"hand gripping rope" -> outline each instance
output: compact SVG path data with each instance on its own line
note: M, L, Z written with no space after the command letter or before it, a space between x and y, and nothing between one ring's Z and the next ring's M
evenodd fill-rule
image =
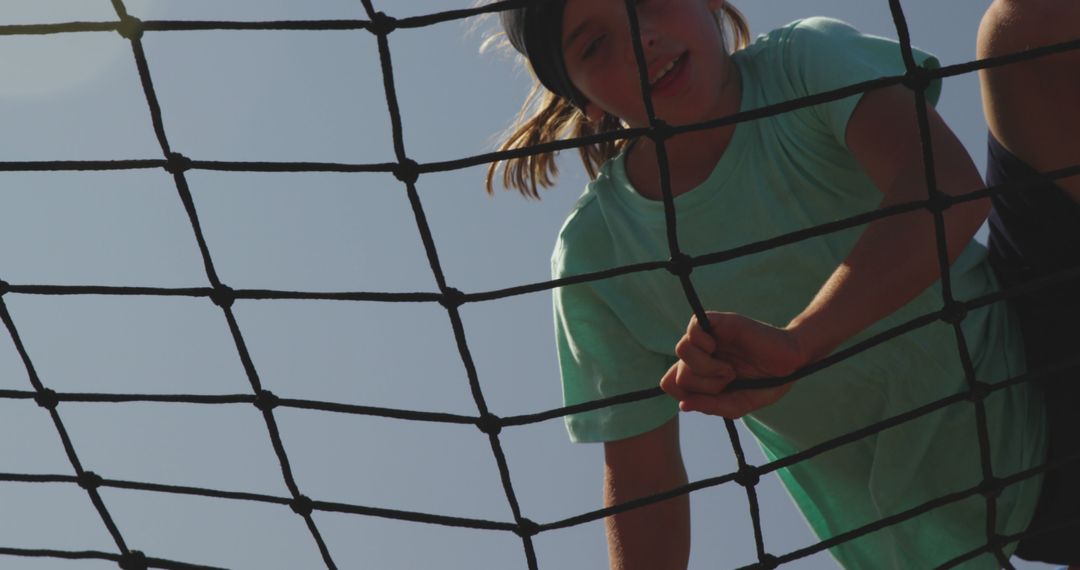
M1003 487L1080 459L1076 456L1001 478L992 473L983 399L993 392L1068 369L1080 369L1079 357L990 386L976 380L960 322L973 309L1079 277L1077 269L964 302L953 299L944 240L942 212L953 205L1080 174L1080 164L952 198L937 190L927 124L925 89L934 80L1080 48L1079 40L931 70L915 65L906 21L899 0L888 0L907 67L903 76L886 77L697 124L674 127L655 119L646 74L640 73L642 92L651 126L550 143L529 148L483 154L450 161L418 164L406 154L387 37L397 29L422 27L525 5L528 0L509 0L479 7L397 19L375 10L371 0L360 0L369 19L249 22L207 21L142 21L129 15L122 0L112 0L117 21L0 26L0 35L39 35L76 32L115 32L129 39L163 159L153 160L0 162L0 171L92 171L161 168L171 174L195 235L210 287L182 288L86 286L0 283L0 317L26 369L32 391L0 390L0 399L31 399L49 413L76 476L0 473L0 481L74 484L85 490L115 544L117 552L0 548L0 556L111 560L124 570L154 568L187 569L212 567L153 557L128 547L97 490L104 487L277 504L303 518L327 568L337 568L311 513L335 512L465 528L514 533L521 538L529 569L539 568L532 539L537 533L574 526L699 490L733 482L746 490L755 539L757 562L745 568L770 569L976 494L985 497L987 508L986 544L941 566L948 569L985 553L994 554L1003 567L1011 567L1001 548L1010 543L1054 528L1001 537L994 530L996 499ZM737 472L696 481L669 491L557 521L537 524L521 513L499 437L503 429L661 395L658 388L527 415L499 417L487 408L465 336L458 308L463 304L504 298L644 271L667 270L679 278L691 308L701 323L708 323L691 279L693 269L872 222L880 218L925 208L934 214L942 279L943 308L851 346L784 378L755 381L754 386L767 387L792 382L905 333L940 320L952 325L970 389L759 467L747 465L733 421L725 421L738 464ZM929 193L926 200L896 205L724 251L693 257L680 251L664 141L675 134L730 125L786 112L897 84L907 85L915 92ZM310 162L231 162L191 159L171 149L141 40L144 33L192 30L364 30L377 38L396 159L396 163L356 164ZM671 260L639 264L492 291L464 293L447 284L415 184L420 176L508 159L645 135L657 142ZM248 172L389 172L404 184L439 292L321 292L233 289L219 281L184 174L191 169ZM468 416L282 398L263 388L231 307L236 300L279 300L283 299L439 303L447 310L478 413ZM251 393L230 395L59 393L47 387L38 376L4 300L7 295L140 295L206 298L221 309L251 386ZM508 523L315 500L303 494L294 479L273 411L281 407L363 415L402 420L474 425L488 438L514 520ZM762 476L948 406L967 402L975 405L984 481L974 488L951 494L796 551L777 556L766 551L755 487ZM112 479L84 470L56 408L63 402L159 402L208 405L248 403L261 411L289 493L288 497ZM626 1L639 69L645 69L633 0ZM733 389L750 388L744 381L735 381Z

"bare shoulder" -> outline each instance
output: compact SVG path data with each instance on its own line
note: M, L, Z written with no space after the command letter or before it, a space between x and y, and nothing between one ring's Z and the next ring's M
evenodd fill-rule
M1076 103L1080 98L1080 49L985 70L980 73L984 109L989 129L1003 145L1037 170L1047 171L1075 164L1080 153L1080 140L1074 135L1080 127L1080 107ZM1080 3L1075 0L995 0L984 16L979 31L977 51L980 58L997 57L1030 49L1080 39ZM1075 178L1061 181L1067 192L1080 199L1080 180Z
M995 0L985 14L979 30L979 57L991 57L1072 40L1080 39L1080 4L1074 0ZM1080 52L1074 51L1066 55L1074 61L1080 61Z

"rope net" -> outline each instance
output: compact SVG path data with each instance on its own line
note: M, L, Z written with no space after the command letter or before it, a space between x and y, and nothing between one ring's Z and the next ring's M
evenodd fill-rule
M153 160L0 162L0 171L109 171L162 168L171 175L197 241L209 287L182 288L0 283L0 317L27 372L32 390L0 390L0 399L31 400L48 412L76 476L0 473L0 482L72 483L86 492L117 551L0 548L0 554L21 557L110 560L124 569L212 567L151 556L129 547L101 495L102 487L263 503L288 508L302 518L327 568L338 568L312 513L331 512L517 534L530 570L539 568L533 539L539 533L571 527L703 489L731 483L744 487L755 541L756 562L743 568L767 569L791 562L951 503L982 494L988 512L985 544L940 566L948 569L989 552L1003 567L1012 568L1002 548L1019 539L1057 529L1034 529L1005 537L994 532L995 498L1002 488L1076 460L1074 456L1001 478L992 473L983 399L999 390L1080 366L1080 357L992 385L977 380L960 324L968 311L1080 277L1080 268L964 302L953 298L944 239L943 211L953 205L1080 174L1080 164L959 196L948 196L937 190L929 139L925 93L931 81L1080 48L1080 40L929 70L915 64L908 27L899 0L888 0L906 67L905 75L882 78L693 125L672 127L655 118L644 72L639 77L651 127L554 142L530 148L482 154L444 162L417 163L406 152L388 37L396 30L422 27L523 6L527 0L510 0L477 7L398 19L376 10L371 0L361 0L367 19L247 22L225 21L142 21L129 14L122 0L111 0L116 21L0 26L0 35L40 35L77 32L115 32L129 40L162 158ZM966 371L968 390L758 467L747 463L734 421L724 422L739 466L735 472L696 481L665 492L548 523L532 521L521 509L500 438L501 430L661 395L658 388L532 414L501 417L490 411L480 386L459 310L463 304L494 300L645 271L666 270L679 277L690 307L702 323L708 322L689 275L694 268L718 263L922 208L934 213L942 282L942 308L838 352L790 376L754 382L760 388L792 382L912 330L942 320L955 329L957 355ZM915 92L928 190L926 200L896 205L724 251L693 257L680 251L664 141L676 134L750 121L901 83ZM229 162L192 159L172 150L141 38L146 32L196 30L363 30L376 37L387 106L390 114L395 162L372 164L301 162ZM523 156L641 135L656 139L666 214L670 259L485 292L463 293L447 283L416 186L418 177ZM191 170L250 172L390 172L404 185L438 292L318 292L231 288L219 279L185 176ZM382 302L438 303L447 311L477 412L473 416L279 397L263 387L233 311L234 301L288 299ZM221 309L250 385L249 393L226 395L59 393L46 385L38 375L5 300L8 295L84 295L184 297L205 298ZM319 500L305 495L295 480L274 413L283 407L411 421L474 425L488 439L513 521L467 518ZM766 550L755 487L762 476L951 405L975 405L983 481L973 488L953 493L795 551L777 554ZM207 404L251 404L261 412L289 494L284 496L110 479L84 469L57 407L64 402ZM639 69L644 61L632 0L626 1ZM745 381L735 381L733 389L751 388Z

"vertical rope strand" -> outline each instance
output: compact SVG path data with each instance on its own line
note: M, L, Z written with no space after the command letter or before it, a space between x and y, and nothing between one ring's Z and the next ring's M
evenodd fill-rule
M186 178L185 171L190 168L190 160L171 149L165 129L160 106L141 39L143 32L142 22L129 15L122 0L112 0L112 5L121 22L118 31L130 41L144 94L149 108L154 133L167 162L165 169L172 174L177 191L182 202L199 249L208 280L213 288L210 299L222 309L235 346L252 389L256 396L255 404L262 412L272 446L278 459L284 481L293 498L293 510L303 518L328 570L336 570L336 566L312 516L309 499L301 493L296 483L272 413L275 398L272 393L263 389L259 377L232 309L235 293L222 283L217 275Z
M408 157L405 149L402 122L395 84L388 36L396 29L396 19L375 10L371 0L362 0L362 4L372 23L370 30L376 36L384 87L391 124L394 150L398 165L394 175L405 184L407 194L433 275L442 296L440 302L447 310L460 356L465 369L474 401L481 417L478 427L488 436L490 446L497 465L504 492L516 524L515 532L521 538L527 564L530 570L538 570L538 563L532 537L539 531L537 524L524 517L513 485L508 464L498 436L502 428L499 418L490 412L483 394L473 359L469 350L459 309L464 300L462 293L447 284L437 250L416 186L419 175L417 163Z
M698 294L693 285L690 274L693 266L689 257L680 250L678 237L677 214L670 179L670 166L666 148L666 141L670 133L668 125L656 117L648 74L648 66L641 40L640 24L637 17L635 0L625 0L625 8L629 22L630 34L634 49L642 98L650 125L649 136L655 143L665 215L668 243L671 260L669 271L678 276L686 298L700 326L706 332L712 335L712 327ZM759 564L763 567L771 567L771 558L765 551L764 540L756 491L757 478L752 469L746 464L742 444L733 420L725 418L724 423L733 450L736 456L741 477L739 481L745 487Z
M28 378L36 393L34 398L37 404L48 411L62 443L66 455L76 474L78 483L87 493L98 514L121 554L123 560L130 563L134 557L141 557L141 553L130 550L107 508L98 491L101 478L91 472L84 470L57 409L58 399L55 392L45 386L40 379L8 309L6 301L0 295L0 318L5 326L27 373Z
M934 220L943 304L946 312L945 321L951 325L956 339L958 354L974 406L982 475L982 486L986 502L986 543L993 546L992 552L1000 565L1005 568L1013 568L1000 544L996 530L997 516L996 498L999 491L993 471L985 404L987 391L977 378L962 327L962 323L967 313L966 308L953 295L944 216L944 209L948 207L947 197L938 189L925 92L930 82L923 69L915 62L909 29L899 0L889 0L889 5L897 32L907 73L915 90L915 99L919 130L923 151L924 169L931 210Z

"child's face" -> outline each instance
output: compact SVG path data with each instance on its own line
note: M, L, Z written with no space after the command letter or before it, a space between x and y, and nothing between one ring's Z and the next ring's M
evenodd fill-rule
M721 31L714 14L722 6L723 0L637 0L637 12L656 116L672 124L688 124L720 115L725 74L730 62L725 50ZM599 119L605 112L618 117L633 127L648 125L624 0L568 0L563 15L563 56L570 79L589 102L585 113L593 120Z

